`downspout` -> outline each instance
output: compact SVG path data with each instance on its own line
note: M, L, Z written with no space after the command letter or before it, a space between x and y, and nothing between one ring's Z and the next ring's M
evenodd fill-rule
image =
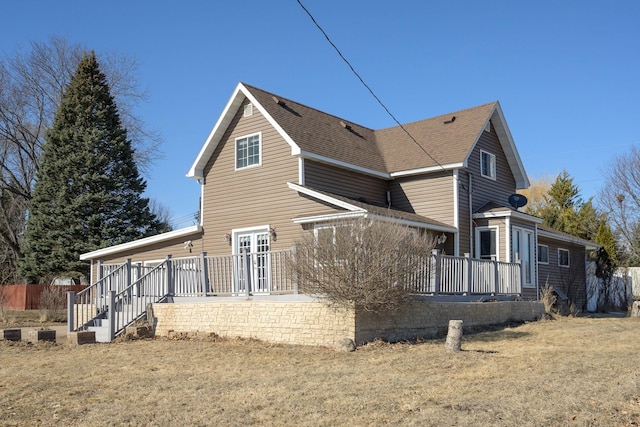
M459 170L455 169L453 172L453 189L454 193L453 198L453 224L457 231L454 235L454 256L459 256L460 236L460 232L459 225L460 227L459 214L459 202L460 204L459 195L459 184L460 186L459 177Z
M304 160L302 157L298 157L298 184L302 186L306 185L305 184L305 177Z
M535 224L534 233L535 238L534 241L534 251L535 251L533 256L535 268L534 272L535 276L536 290L536 297L539 302L540 300L539 275L538 267L538 224Z
M473 218L473 199L472 195L473 189L473 174L468 171L468 194L469 216L469 250L470 258L474 258L474 239Z

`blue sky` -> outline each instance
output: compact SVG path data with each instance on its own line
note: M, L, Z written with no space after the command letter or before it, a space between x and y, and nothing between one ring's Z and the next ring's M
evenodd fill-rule
M306 6L368 84L401 122L410 122L499 99L529 178L554 177L565 168L580 188L583 197L596 196L605 183L603 174L613 158L640 144L640 2L636 0L602 1L420 1L369 1L302 0ZM2 3L3 24L0 28L0 54L10 54L33 41L46 41L51 35L65 36L70 43L80 43L97 52L118 52L138 59L138 79L151 98L137 111L148 127L163 134L162 159L156 162L147 177L147 195L170 207L178 227L191 225L190 215L198 209L199 185L185 175L239 80L377 130L395 124L364 88L294 0L194 1L49 1L23 0Z

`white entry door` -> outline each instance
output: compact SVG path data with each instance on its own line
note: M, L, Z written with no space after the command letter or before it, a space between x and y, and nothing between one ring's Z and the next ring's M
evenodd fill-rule
M269 234L268 229L258 229L260 230L242 231L235 232L235 243L234 252L237 265L234 281L234 288L237 293L268 293L270 288Z
M534 254L534 236L533 231L514 227L512 235L512 244L513 262L521 262L522 285L525 287L535 287L534 277L535 273Z

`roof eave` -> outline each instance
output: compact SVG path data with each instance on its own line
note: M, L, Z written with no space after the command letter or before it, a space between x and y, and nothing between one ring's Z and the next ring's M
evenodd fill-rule
M300 154L300 148L273 118L251 93L249 89L241 83L238 83L233 93L209 135L190 169L186 175L188 177L198 179L203 178L204 173L204 169L232 120L245 98L249 99L252 104L277 131L290 146L292 155L296 155Z
M595 250L600 249L601 245L591 241L579 238L574 236L556 233L552 231L547 230L538 228L538 235L548 238L552 239L580 245L585 247L586 249Z
M100 249L90 252L81 254L79 258L81 260L87 260L98 259L103 256L116 254L116 253L128 250L139 248L144 246L191 235L202 231L202 227L198 224L193 226L184 228L136 240L129 242Z

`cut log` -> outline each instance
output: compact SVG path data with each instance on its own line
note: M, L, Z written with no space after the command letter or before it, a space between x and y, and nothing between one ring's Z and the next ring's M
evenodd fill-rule
M630 317L640 317L640 301L634 301L633 303L631 312Z
M448 326L448 332L445 345L445 350L456 351L461 351L461 343L463 331L463 320L450 320Z

